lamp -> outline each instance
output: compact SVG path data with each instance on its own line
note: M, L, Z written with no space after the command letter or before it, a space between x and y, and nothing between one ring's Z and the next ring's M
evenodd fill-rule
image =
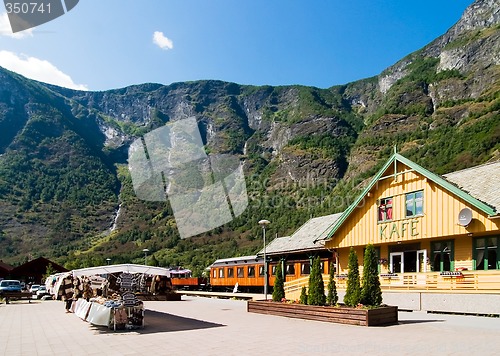
M147 254L149 251L149 249L145 248L142 250L144 253L145 263L143 264L147 265Z
M107 264L108 266L110 263L111 259L110 258L106 258Z
M267 300L268 284L267 264L266 255L266 226L271 223L270 222L270 221L263 219L258 222L259 225L262 226L263 230L263 237L264 247L263 251L264 263L264 290L265 300Z

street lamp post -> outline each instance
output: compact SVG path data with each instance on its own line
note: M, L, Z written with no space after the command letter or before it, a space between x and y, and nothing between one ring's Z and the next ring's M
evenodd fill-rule
M147 254L149 251L149 249L145 248L142 250L144 252L144 256L145 262L144 264L147 265Z
M264 247L263 251L264 265L264 290L265 300L267 300L268 286L268 273L267 269L266 250L266 226L271 223L270 222L270 221L264 219L257 222L262 226L263 230L263 237Z
M110 263L111 259L110 258L106 258L107 264L108 266Z

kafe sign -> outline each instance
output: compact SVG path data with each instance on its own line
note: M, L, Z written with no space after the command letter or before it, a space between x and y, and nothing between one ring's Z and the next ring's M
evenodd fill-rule
M409 221L408 220L389 223L379 225L379 238L382 240L400 239L406 236L415 237L420 234L419 230L420 230L419 219L414 219Z

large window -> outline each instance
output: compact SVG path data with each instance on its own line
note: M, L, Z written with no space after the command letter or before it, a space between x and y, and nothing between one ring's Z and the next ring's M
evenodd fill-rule
M219 278L224 278L224 268L219 268Z
M378 209L378 220L379 222L390 221L393 219L393 198L391 197L389 198L384 198L380 199Z
M213 271L213 278L217 278L217 271L215 268Z
M227 269L227 277L229 278L233 278L234 276L234 269L235 268L231 267Z
M244 276L244 268L242 267L237 267L237 277L239 278L243 278Z
M248 277L255 277L255 267L253 266L248 266Z
M500 238L496 237L486 237L482 238L478 238L474 240L474 250L475 270L489 270L500 269L500 261L499 257L500 253L499 246Z
M416 216L423 215L423 191L416 191L418 192L414 192L407 194L406 195L406 217L412 217Z
M259 276L265 276L264 269L264 265L260 265L262 266L259 266Z
M293 263L289 263L291 264L286 264L286 275L295 275L295 267Z
M432 263L433 271L452 271L454 267L454 247L453 241L440 241L431 243L432 257Z

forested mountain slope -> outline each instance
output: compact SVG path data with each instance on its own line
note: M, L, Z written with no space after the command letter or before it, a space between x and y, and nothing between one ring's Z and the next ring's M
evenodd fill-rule
M269 234L283 236L291 233L312 216L324 215L344 210L379 166L389 157L395 144L400 153L432 171L441 174L500 158L500 33L498 0L478 0L467 9L461 19L448 32L425 47L409 55L375 77L326 89L300 86L258 87L215 81L198 81L167 85L145 84L101 92L81 92L39 83L0 68L0 254L0 258L11 263L21 262L29 255L43 255L73 267L103 263L107 257L116 262L142 261L145 246L153 253L152 264L189 266L199 273L216 258L253 253L263 245L257 220L270 219ZM238 156L243 163L250 200L247 210L234 221L198 237L180 240L169 204L140 201L134 194L127 166L128 147L134 140L166 123L192 116L196 117L208 154L228 153Z

